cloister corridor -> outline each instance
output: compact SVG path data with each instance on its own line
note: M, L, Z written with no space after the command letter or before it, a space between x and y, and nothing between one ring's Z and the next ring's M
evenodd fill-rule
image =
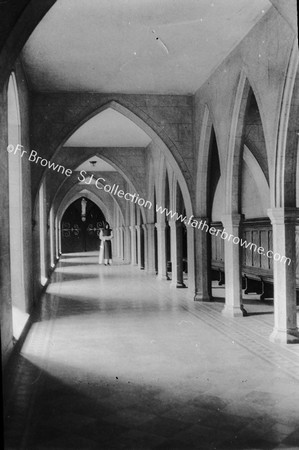
M41 302L39 315L35 318L19 354L15 354L8 369L11 373L7 389L8 403L5 420L7 449L45 450L64 449L235 449L255 449L298 448L299 426L297 413L299 397L299 346L275 345L268 340L273 324L272 306L265 303L247 302L246 307L249 314L246 318L224 318L221 313L223 302L202 303L186 298L187 289L172 289L168 281L159 281L133 266L116 262L112 267L98 266L98 252L62 254Z

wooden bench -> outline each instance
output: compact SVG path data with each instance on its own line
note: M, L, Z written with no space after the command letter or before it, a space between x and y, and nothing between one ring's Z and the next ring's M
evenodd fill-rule
M253 246L248 248L242 247L241 252L242 263L241 267L242 281L242 287L245 294L255 294L259 295L260 300L273 299L274 294L273 279L273 260L266 255L267 251L272 250L272 228L269 219L258 219L244 221L241 226L241 235L243 239L250 243L255 244L257 248L263 246L265 255L260 255ZM225 284L224 251L224 240L218 234L218 236L211 236L211 262L212 280L217 280L219 285ZM296 231L296 247L297 251L296 272L297 298L299 302L299 225ZM211 223L214 228L224 230L221 222Z

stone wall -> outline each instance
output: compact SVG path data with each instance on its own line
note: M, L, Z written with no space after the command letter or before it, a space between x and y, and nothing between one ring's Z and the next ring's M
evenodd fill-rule
M195 95L194 127L195 133L195 147L197 151L198 166L200 170L200 156L198 150L202 131L201 126L207 105L211 118L212 124L215 130L216 138L219 151L221 172L225 176L228 172L228 165L229 142L237 89L241 73L245 74L254 93L259 111L264 137L264 142L261 141L261 124L252 129L248 138L258 146L262 156L261 165L270 183L273 184L274 176L275 154L276 150L282 98L289 61L296 37L293 30L286 21L275 9L271 8L259 22L214 72ZM201 195L199 190L196 195Z

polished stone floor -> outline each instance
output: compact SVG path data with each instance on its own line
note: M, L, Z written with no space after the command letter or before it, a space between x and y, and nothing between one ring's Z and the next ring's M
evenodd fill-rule
M40 450L123 449L133 450L152 449L251 449L299 449L299 346L277 346L268 341L273 322L273 307L269 304L247 300L248 317L229 319L221 315L222 303L196 303L187 298L188 289L172 289L168 281L159 281L134 267L118 264L108 267L97 265L97 255L93 253L63 255L42 300L40 315L33 324L20 352L12 362L5 390L6 401L5 420L6 449ZM221 290L215 286L214 295L221 298Z

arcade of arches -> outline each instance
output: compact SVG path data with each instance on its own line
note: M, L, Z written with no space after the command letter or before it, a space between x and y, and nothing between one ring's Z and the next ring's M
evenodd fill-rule
M125 62L115 78L99 77L97 89L91 70L78 60L78 73L73 74L60 60L58 67L51 44L39 39L64 13L64 0L53 1L37 6L37 2L26 1L17 21L13 10L7 12L14 24L1 46L1 114L0 118L1 164L1 256L1 335L3 364L9 361L14 345L28 330L42 295L46 292L61 255L98 251L98 235L103 224L108 222L113 230L113 258L116 265L132 266L158 284L164 283L175 296L178 288L186 303L222 302L221 320L247 320L246 295L253 294L257 305L264 301L273 306L273 321L269 339L275 344L299 343L297 316L297 301L299 289L299 170L298 145L299 123L299 86L297 30L292 17L295 3L270 1L252 2L254 20L248 20L247 32L225 49L206 75L186 57L186 76L181 90L157 84L142 84L142 70L136 66L135 90L124 77L124 91L118 90L117 79L129 69ZM156 67L165 65L165 83L176 69L171 62L171 43L167 46L158 36L163 59ZM223 237L222 231L257 245L245 248ZM222 299L217 298L214 287L221 287ZM270 256L254 251L261 246ZM161 213L160 206L173 214ZM207 227L200 229L194 225L201 223ZM290 259L281 262L279 255ZM57 48L57 58L63 51ZM116 59L121 57L114 48ZM184 220L176 219L181 214Z

